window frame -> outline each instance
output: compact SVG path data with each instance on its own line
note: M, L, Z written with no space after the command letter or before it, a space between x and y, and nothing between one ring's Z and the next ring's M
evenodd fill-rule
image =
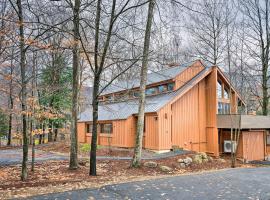
M101 123L100 126L100 133L107 134L112 134L113 132L113 124L111 123ZM105 131L104 132L105 128L104 130L104 127L107 126L109 125L110 127L110 131L106 131L108 130Z

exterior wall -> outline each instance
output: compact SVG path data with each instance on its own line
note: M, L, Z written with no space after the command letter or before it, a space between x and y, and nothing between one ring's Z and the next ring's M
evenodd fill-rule
M218 134L216 114L217 114L217 69L215 66L212 71L206 78L206 129L206 143L207 141L206 150L207 152L214 155L215 156L219 156L218 141Z
M108 146L108 145L120 147L133 147L135 142L135 128L134 130L135 125L135 121L133 116L132 116L125 120L120 120L110 121L113 125L113 133L111 134L98 132L98 139L97 144L100 145ZM90 133L86 133L86 122L82 122L78 123L78 134L79 142L82 143L91 143L92 134ZM101 123L103 122L98 122Z
M175 82L175 90L181 87L185 84L200 72L205 68L200 61L196 61L196 62L191 65L191 66L186 69L181 73L174 78Z
M243 156L244 160L250 161L255 160L264 160L265 158L265 140L264 131L257 130L259 131L243 131L243 153L244 151Z
M86 138L85 131L86 131L85 124L84 122L79 122L81 123L77 123L78 135L78 142L80 143L84 143L86 142Z
M187 149L197 151L206 151L206 109L205 84L205 80L202 81L191 89L191 90L178 100L172 104L172 145L178 146Z
M231 134L230 130L220 130L219 141L219 151L220 153L224 153L224 140L231 140ZM242 133L240 133L239 142L237 149L237 157L239 158L243 158L243 140Z
M172 120L171 104L168 104L162 108L158 113L158 150L167 150L172 148L172 136L171 132Z
M246 160L244 161L260 160L264 160L266 154L265 149L265 135L263 130L257 130L251 131L253 130L249 131L241 131L239 142L237 150L237 157ZM219 143L220 147L219 149L222 154L224 151L224 140L230 140L230 134L231 136L230 130L221 130Z
M145 125L144 142L144 148L156 150L159 146L158 145L158 119L157 115L146 115L145 120Z

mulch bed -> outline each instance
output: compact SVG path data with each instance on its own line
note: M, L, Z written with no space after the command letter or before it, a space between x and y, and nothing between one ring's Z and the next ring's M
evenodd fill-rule
M21 169L19 165L6 167L0 167L0 199L12 197L25 197L31 195L43 194L45 193L66 191L68 190L102 186L102 185L141 179L146 179L160 177L165 176L163 175L170 176L205 171L229 168L230 164L229 160L222 162L218 159L214 159L213 161L200 164L193 163L189 166L185 168L181 168L177 162L178 158L184 158L191 155L182 155L155 161L160 165L165 165L174 169L170 172L162 172L159 167L153 168L149 168L142 165L140 168L130 168L130 161L120 160L106 160L98 161L97 168L98 177L89 176L89 164L84 160L80 161L80 167L76 170L68 170L68 161L50 161L37 164L36 163L35 172L29 171L29 176L26 182L20 181L20 171ZM250 167L249 166L238 163L237 167Z

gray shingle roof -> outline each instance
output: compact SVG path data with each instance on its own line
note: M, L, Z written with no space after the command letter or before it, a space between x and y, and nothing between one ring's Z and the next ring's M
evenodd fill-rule
M108 103L101 103L100 102L99 107L98 116L99 114L98 120L106 120L125 119L132 115L137 113L138 111L138 99L131 99L129 100L120 102ZM196 76L182 87L179 89L175 91L157 95L151 96L146 97L146 101L145 110L146 113L156 112L160 109L176 96L180 94L193 84L196 80L202 76L209 68L206 68L206 69L202 71ZM91 106L88 108L79 115L79 121L83 122L86 121L92 121L92 108Z
M148 74L147 77L147 85L154 83L165 81L173 78L189 66L195 62L187 62L189 63L182 64L178 66L173 67L169 67L164 69L157 72L153 72ZM140 79L132 79L134 80L127 81L123 81L115 83L106 88L102 93L102 95L116 92L128 89L139 87L140 83Z

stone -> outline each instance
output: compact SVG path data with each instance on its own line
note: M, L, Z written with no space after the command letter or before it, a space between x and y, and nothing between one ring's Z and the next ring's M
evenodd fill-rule
M203 161L202 156L198 154L194 156L193 161L194 162L197 164L201 164Z
M191 161L193 161L191 157L186 157L186 159L189 164L193 162Z
M181 163L178 165L182 168L185 168L186 166L186 164L185 163Z
M184 159L181 159L181 158L176 161L179 163L183 163L184 161Z
M147 161L149 162L145 162L144 165L146 167L153 168L155 168L159 165L155 162L153 161Z
M173 169L169 167L164 165L161 165L160 168L161 171L164 172L171 172L172 170Z

